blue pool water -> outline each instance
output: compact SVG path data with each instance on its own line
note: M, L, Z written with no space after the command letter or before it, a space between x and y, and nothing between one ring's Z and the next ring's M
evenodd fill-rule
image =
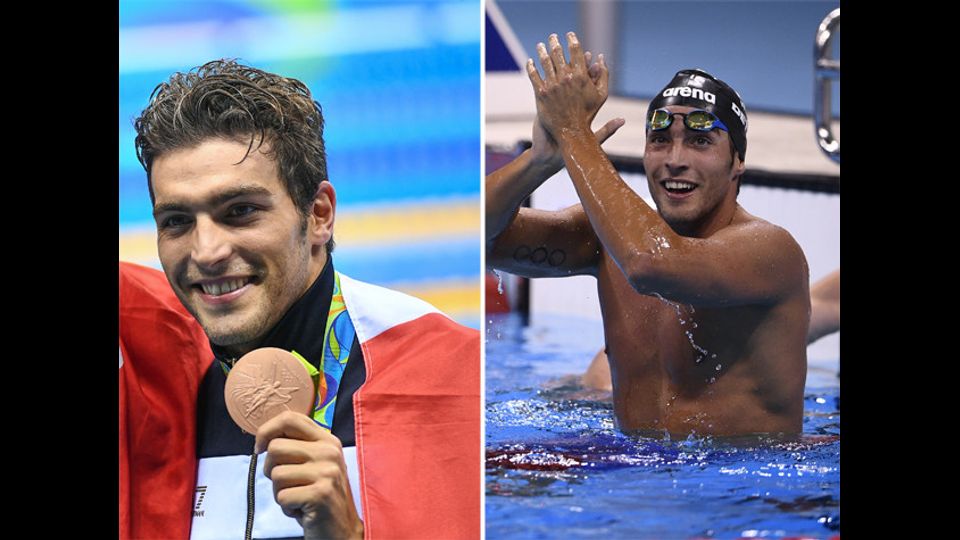
M678 439L626 436L615 430L609 394L585 391L569 374L582 373L603 342L598 323L558 317L541 320L526 328L516 315L488 317L486 376L486 538L622 538L641 539L834 537L839 535L840 476L839 457L839 381L834 370L810 371L805 394L804 435L791 442L754 438L716 440L692 437Z

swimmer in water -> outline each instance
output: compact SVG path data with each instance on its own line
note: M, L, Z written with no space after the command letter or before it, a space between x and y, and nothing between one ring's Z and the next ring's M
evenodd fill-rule
M745 165L747 117L741 98L730 86L700 69L681 70L652 101L647 112L644 164L656 210L648 206L620 177L599 144L624 124L616 118L593 133L590 125L607 97L608 73L602 54L593 64L572 32L567 34L569 61L556 34L537 46L542 78L531 58L526 67L536 97L537 115L533 128L533 146L512 162L488 176L485 183L488 265L527 277L594 276L597 280L612 382L614 411L619 429L630 432L661 431L721 436L754 433L800 433L802 422L810 300L807 264L801 248L787 231L750 214L736 202ZM581 203L557 212L520 208L523 200L565 165Z

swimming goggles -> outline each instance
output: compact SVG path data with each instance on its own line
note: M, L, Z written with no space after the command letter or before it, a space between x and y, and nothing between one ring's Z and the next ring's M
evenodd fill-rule
M706 132L716 129L720 129L729 133L729 129L717 116L710 112L705 110L696 110L686 113L672 112L665 108L661 108L653 111L647 123L648 129L655 131L663 130L669 128L673 122L674 115L679 115L683 117L684 125L689 129L697 131Z

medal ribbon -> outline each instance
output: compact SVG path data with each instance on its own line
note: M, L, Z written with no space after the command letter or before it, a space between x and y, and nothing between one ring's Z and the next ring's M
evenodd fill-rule
M319 372L316 382L318 395L312 417L316 423L329 430L332 426L338 390L356 333L346 308L341 290L339 273L335 271L335 284L324 333L322 371Z
M322 352L323 356L319 370L296 351L291 351L308 370L317 391L317 395L311 417L319 426L331 431L336 404L337 393L356 333L346 308L340 288L340 274L335 272L335 282L324 333ZM229 373L230 367L226 362L220 361L225 374Z

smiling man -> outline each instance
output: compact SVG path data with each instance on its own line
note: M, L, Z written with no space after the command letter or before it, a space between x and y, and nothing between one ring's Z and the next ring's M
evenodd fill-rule
M323 254L325 244L332 236L335 196L330 182L321 182L317 188L317 197L307 209L310 213L302 213L286 193L273 160L271 143L257 141L256 149L248 154L249 145L235 140L212 138L195 146L173 150L158 156L153 161L152 176L155 201L154 214L157 225L159 257L179 299L201 324L210 339L227 353L236 357L252 350L265 333L276 325L289 308L319 276L327 257L311 256L311 250Z
M644 164L656 211L624 183L599 144L623 124L621 119L611 121L594 134L590 125L607 96L608 72L602 56L592 66L573 32L568 34L569 62L555 34L537 48L545 76L541 77L531 58L526 66L538 105L532 147L486 180L488 265L528 277L562 277L579 274L596 276L612 379L614 410L620 430L729 435L752 433L799 433L802 427L803 391L806 373L806 338L810 307L807 266L803 252L787 231L751 215L736 202L746 153L747 113L738 94L731 87L702 70L681 70L650 103L647 116ZM582 203L558 212L519 208L523 200L564 165Z
M424 301L351 279L334 270L332 259L336 193L327 176L321 109L301 82L229 61L214 61L159 85L136 123L138 155L147 173L157 227L159 260L177 298L202 326L216 358L200 384L197 408L197 489L193 507L192 538L288 538L477 537L479 533L479 332L458 325ZM267 421L253 434L243 432L228 416L224 394L227 375L239 357L264 346L295 352L319 372L320 387L311 414L287 411Z

